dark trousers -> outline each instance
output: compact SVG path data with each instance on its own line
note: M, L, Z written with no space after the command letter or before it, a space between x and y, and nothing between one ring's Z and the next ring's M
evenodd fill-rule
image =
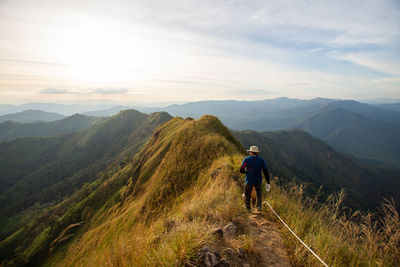
M251 199L251 194L253 187L254 186L256 191L257 199L257 207L261 207L262 205L262 184L256 185L252 185L245 184L245 200L246 208L249 209L251 208L251 203L250 205Z

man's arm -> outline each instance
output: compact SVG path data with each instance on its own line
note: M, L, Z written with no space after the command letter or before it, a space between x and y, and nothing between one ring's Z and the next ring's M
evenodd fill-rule
M270 184L270 180L269 175L268 168L263 168L263 172L267 182L267 184Z
M245 168L246 168L247 163L244 159L243 161L240 169L240 173L246 174Z

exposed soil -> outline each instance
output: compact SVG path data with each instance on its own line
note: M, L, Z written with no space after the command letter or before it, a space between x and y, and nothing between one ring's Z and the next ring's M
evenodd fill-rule
M266 219L265 215L261 212L253 211L250 215L249 213L249 218L251 226L251 232L255 239L254 250L260 256L258 260L258 266L291 266L291 265L284 246L283 241L279 232L276 225L270 221Z

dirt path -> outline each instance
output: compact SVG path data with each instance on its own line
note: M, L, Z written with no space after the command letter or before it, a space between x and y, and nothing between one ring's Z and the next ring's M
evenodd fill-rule
M251 232L255 238L255 250L260 256L259 262L261 266L291 266L286 251L284 247L282 238L274 224L266 219L265 215L260 212L257 212L253 210L253 214L249 214L249 218L251 225Z

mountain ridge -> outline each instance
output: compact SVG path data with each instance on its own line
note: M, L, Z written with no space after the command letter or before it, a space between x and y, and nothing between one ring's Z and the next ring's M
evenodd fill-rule
M78 132L56 137L29 137L7 142L0 143L0 163L2 176L0 181L2 186L0 215L2 219L2 226L1 236L15 227L14 215L18 212L24 211L35 203L46 206L46 203L56 203L80 188L85 183L91 183L99 177L101 171L106 171L113 162L119 162L114 168L119 168L126 158L135 153L146 140L154 128L172 117L164 113L156 113L148 115L135 111L125 111L106 120L100 121L82 132Z
M100 119L96 117L90 117L79 114L74 114L74 115L58 120L47 122L35 122L25 123L9 121L4 122L0 123L0 142L8 141L19 138L28 137L37 137L54 136L66 134L79 131L84 129Z
M244 182L238 168L246 152L242 145L257 144L263 153L273 175L280 178L273 178L269 201L280 208L281 213L288 208L293 215L306 216L310 213L300 214L296 207L304 209L299 200L311 197L315 200L319 195L303 195L302 184L308 177L308 185L320 183L315 186L316 192L321 183L327 182L327 193L336 191L344 183L334 186L333 182L348 181L346 185L356 185L369 171L355 166L349 159L304 131L296 130L268 133L242 132L238 135L250 135L246 142L235 137L238 133L233 133L214 116L204 115L199 119L172 117L168 113L145 114L135 111L125 111L109 119L102 121L86 131L86 135L78 138L83 133L74 133L71 143L64 143L60 153L64 154L73 142L79 146L97 145L89 148L96 149L98 144L90 138L98 141L119 140L122 145L112 142L117 147L110 147L104 154L114 149L121 152L112 157L107 166L87 175L89 179L71 195L56 204L31 210L39 215L25 214L19 219L29 222L20 225L0 241L0 261L5 265L24 265L65 266L110 264L122 266L187 265L201 266L202 251L216 251L225 258L216 261L221 263L228 261L239 266L245 264L260 265L262 261L258 249L252 243L256 240L253 232L271 231L271 222L267 221L268 227L255 226L248 216L241 197ZM328 254L330 261L343 263L355 258L353 253L337 260L337 251L345 251L345 242L336 249L331 240L328 246L333 255ZM315 240L320 254L327 250L325 239L332 234L329 230L317 229L322 237ZM369 191L355 195L363 201L375 200ZM380 180L379 190L391 186L395 192L397 184L389 184L388 180ZM337 208L332 214L329 204L322 206L330 218L337 215ZM307 217L315 228L321 218ZM297 176L298 185L290 187L292 176ZM154 122L155 126L147 139L145 133ZM340 166L351 171L331 172ZM236 229L233 234L228 234L228 226ZM135 125L136 135L127 130ZM304 231L308 233L307 227L310 223L305 222ZM268 211L263 209L262 213L269 218ZM314 259L306 258L309 264L314 263ZM336 201L330 194L327 201ZM126 123L126 119L135 120L131 123ZM142 145L137 144L138 140L142 140ZM349 190L354 198L354 190ZM356 261L365 262L365 258Z
M53 265L61 262L68 265L80 262L100 262L96 257L103 257L94 251L88 250L93 242L104 242L115 245L113 241L108 239L99 239L110 229L116 230L117 225L111 224L115 219L109 221L105 219L109 216L118 218L120 227L129 233L138 229L151 235L146 229L141 229L141 222L151 221L157 225L165 223L161 214L174 214L179 211L174 218L187 227L193 227L191 222L178 216L181 212L215 220L220 220L220 214L226 214L224 222L241 207L238 203L227 209L226 204L241 201L239 189L237 184L238 172L234 166L239 163L244 151L240 144L217 118L204 115L200 120L174 118L158 127L140 151L120 169L95 182L100 184L94 188L90 186L65 201L70 203L66 206L62 203L51 211L49 215L39 220L34 228L30 228L0 243L0 249L17 243L20 238L30 232L36 231L35 238L25 242L28 253L17 256L19 262L32 263L48 255L45 251L51 248L55 253L46 264ZM56 237L70 225L74 225L74 232L79 238L70 237L65 244L69 250L55 249ZM198 221L195 225L202 226L196 231L205 237L210 238L204 231L211 226ZM228 194L225 200L217 203L214 194ZM79 252L75 250L74 242L84 244L84 249ZM197 214L202 204L214 209L206 209ZM187 231L177 224L177 231ZM87 222L83 226L79 226L86 217ZM217 184L219 189L215 191ZM33 249L33 243L37 243Z
M307 116L296 122L288 128L299 128L326 142L331 145L336 149L342 152L350 154L360 158L378 160L389 163L396 167L400 162L400 127L395 126L378 120L372 120L362 115L341 108L329 107L317 113Z
M188 116L196 118L202 114L207 113L217 116L228 127L234 130L244 130L271 131L298 128L305 130L321 139L317 132L330 129L331 140L330 144L342 152L358 157L360 156L390 164L394 166L399 166L400 160L400 144L396 134L400 129L400 112L392 111L376 106L358 102L354 100L342 100L318 98L307 100L284 98L279 98L270 100L250 101L203 101L171 106L162 108L176 116ZM332 109L342 110L342 116L329 116L325 113L324 127L316 128L305 127L302 123L320 125L318 115ZM373 125L375 131L367 138L358 138L364 134L369 134L368 125ZM361 130L356 127L349 127L348 118L354 118L353 124L358 125ZM341 131L339 139L338 131L345 127L352 130ZM370 144L378 144L382 142L382 146L376 145L371 149ZM355 145L345 140L357 140ZM325 134L321 140L326 141L325 137L330 134ZM335 133L338 141L334 140ZM317 121L312 121L313 117ZM392 138L387 138L388 134ZM345 145L341 144L343 140Z
M24 111L12 114L8 114L0 116L0 122L8 121L23 122L21 123L37 122L41 121L43 122L48 121L46 122L53 121L62 119L66 116L56 113L47 112L39 110L24 110Z

